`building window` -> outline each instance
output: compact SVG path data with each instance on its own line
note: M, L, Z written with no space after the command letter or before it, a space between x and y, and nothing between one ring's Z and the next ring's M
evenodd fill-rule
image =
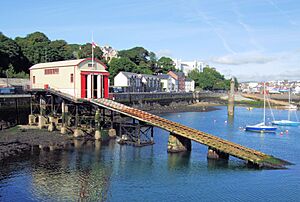
M58 74L59 74L59 69L57 68L54 68L50 69L45 69L44 72L45 75Z
M35 76L33 76L33 84L35 84Z
M88 65L88 67L95 67L96 65L94 62L93 66L90 62Z
M70 82L73 83L74 81L74 75L72 74L70 74Z

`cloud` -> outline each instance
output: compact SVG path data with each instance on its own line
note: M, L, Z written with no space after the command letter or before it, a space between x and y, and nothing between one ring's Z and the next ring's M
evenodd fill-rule
M172 51L168 49L161 49L163 50L158 50L156 53L157 57L159 57L159 58L163 56L170 57L172 57Z
M237 77L239 81L258 81L281 80L287 79L290 80L300 80L300 53L298 49L288 51L269 54L263 54L259 52L253 52L243 53L232 55L227 55L220 57L214 58L210 60L223 74L231 74ZM228 69L233 71L228 73Z
M239 53L222 56L218 57L214 57L210 59L210 62L221 64L231 65L235 65L254 64L265 64L273 61L276 60L276 57L272 56L262 55L264 54L253 52L248 52L246 53Z

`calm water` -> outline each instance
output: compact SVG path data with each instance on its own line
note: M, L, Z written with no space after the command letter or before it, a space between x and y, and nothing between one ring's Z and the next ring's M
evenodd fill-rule
M228 164L220 164L206 159L207 147L193 142L191 154L167 154L166 150L168 137L168 133L155 128L155 145L141 148L136 148L129 146L120 146L112 141L105 145L88 145L71 151L57 152L44 152L6 163L0 170L0 201L99 201L103 200L112 201L300 201L300 128L285 127L279 129L277 134L263 134L246 132L239 128L249 124L258 123L262 118L262 109L256 109L249 111L244 108L236 108L235 120L227 120L226 107L219 107L220 110L203 113L196 112L164 114L165 118L214 134L226 139L251 147L287 160L296 164L285 170L262 170L248 169L242 161L231 157ZM284 111L274 111L275 116L279 119L285 119L288 114Z

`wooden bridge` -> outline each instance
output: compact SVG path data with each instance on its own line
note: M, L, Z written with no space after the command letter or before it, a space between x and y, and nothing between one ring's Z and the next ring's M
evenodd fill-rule
M140 121L145 122L152 125L168 131L175 134L189 139L202 144L209 146L209 148L215 150L213 151L224 153L247 161L255 165L262 167L278 168L282 168L290 163L258 151L243 146L200 131L180 124L140 110L106 99L98 99L96 100L90 100L90 102L94 104L120 113L136 119Z
M48 96L42 95L41 97L46 98L53 95L70 103L72 102L75 106L73 111L77 113L74 116L76 120L74 122L76 123L75 127L78 127L80 121L77 120L80 115L78 113L80 106L85 105L94 107L95 111L99 109L103 110L101 114L105 117L105 109L112 113L107 117L110 117L112 123L109 127L113 128L113 113L118 113L139 121L141 123L161 128L170 132L170 136L172 136L176 139L182 139L186 142L188 139L189 144L183 146L190 147L190 143L191 140L208 146L209 150L209 154L228 160L229 156L230 155L243 160L250 164L260 167L273 168L285 168L286 165L290 165L290 163L280 159L253 149L248 148L243 146L220 138L209 134L183 125L137 109L125 105L111 100L102 98L98 99L76 99L63 93L49 89L47 90L42 89L32 91L33 94L44 93L48 93ZM55 109L52 102L50 103L51 109ZM103 122L109 122L110 120L106 120L103 117ZM52 98L51 97L50 101L57 100ZM59 106L66 106L60 103ZM94 111L91 108L87 111ZM63 113L61 117L64 117ZM96 113L94 117L97 117ZM152 136L153 134L153 128L152 130ZM89 116L93 117L93 115Z

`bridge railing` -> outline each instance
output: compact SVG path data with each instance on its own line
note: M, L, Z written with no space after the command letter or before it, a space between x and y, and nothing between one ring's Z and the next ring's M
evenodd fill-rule
M146 101L156 100L171 99L192 99L194 98L194 94L191 92L132 92L128 93L112 93L110 94L110 98L117 101L122 101L126 102L139 101L141 100Z

